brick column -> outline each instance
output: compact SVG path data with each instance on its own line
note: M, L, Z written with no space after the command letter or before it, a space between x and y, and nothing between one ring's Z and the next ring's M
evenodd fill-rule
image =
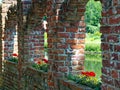
M2 7L0 5L0 74L2 71L2 16L1 15L2 11Z
M52 79L56 85L56 79L54 78L60 77L64 77L66 74L71 73L78 73L85 68L83 67L84 57L84 52L85 44L84 46L85 40L85 29L84 16L85 6L88 0L80 0L82 1L74 0L70 0L66 1L62 0L63 1L57 0L54 1L56 2L48 1L49 5L51 4L52 5L47 8L49 18L48 19L49 30L48 31L48 45L49 49L48 51L50 67L49 74L50 80L52 84ZM55 87L56 88L57 84Z
M4 37L3 36L4 46L4 50L3 48L4 52L4 59L7 60L12 57L13 52L14 53L18 53L18 49L17 42L16 37L17 39L17 29L16 31L17 27L17 17L16 6L10 6L10 7L7 13L7 18L5 20Z
M101 47L103 52L102 53L103 57L103 61L102 76L102 90L120 90L120 52L119 54L120 50L120 22L119 24L120 20L120 1L118 0L101 0L103 4L102 21L101 34L102 32L102 42Z
M26 29L25 40L26 40L25 44L29 46L26 46L25 50L27 58L28 61L34 61L39 60L44 58L44 29L42 23L43 16L45 15L46 11L46 1L40 2L37 0L33 0L32 3L31 7L27 16L26 26L25 31Z

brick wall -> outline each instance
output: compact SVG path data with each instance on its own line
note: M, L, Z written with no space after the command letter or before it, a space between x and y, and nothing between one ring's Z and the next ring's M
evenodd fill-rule
M18 25L19 41L19 48L20 60L19 65L25 60L21 57L25 57L25 53L28 57L27 58L31 60L32 58L37 59L39 59L35 57L43 57L43 53L40 51L43 50L43 33L41 25L41 20L44 15L45 11L47 13L48 19L48 45L49 63L50 65L48 75L48 79L51 84L52 85L49 85L50 90L57 90L57 77L64 77L66 74L71 73L78 73L82 70L84 69L83 62L84 64L84 58L85 29L84 16L85 6L88 0L58 0L54 0L54 2L51 0L47 0L47 5L46 2L39 2L38 4L37 0L32 0L34 1L31 10L32 8L31 13L29 13L26 26L28 26L23 30L23 25L24 27L21 15L21 11L20 9L18 19L20 20ZM101 31L102 35L101 40L102 38L102 43L101 45L103 58L102 79L102 90L119 90L120 88L120 68L119 53L120 49L119 40L120 35L119 34L120 27L119 20L119 11L120 1L118 0L101 0L103 4L103 9L102 16L103 14ZM23 67L19 66L19 73L21 77L21 73L20 73L22 69L20 69L21 68ZM38 51L35 49L39 49ZM20 77L19 78L20 81Z
M28 65L23 65L26 66L22 69L23 71L21 78L22 79L21 82L19 80L18 77L19 79L19 73L17 67L18 69L18 64L16 64L16 63L4 60L4 67L3 71L4 69L3 78L3 87L4 85L3 89L8 90L19 90L19 86L18 88L19 83L20 82L21 85L21 90L48 90L48 83L47 81L48 77L47 72L45 72L38 70L35 69L30 67L24 68Z
M120 29L120 22L119 24L120 16L119 18L120 12L119 8L120 6L120 1L118 0L102 0L103 6L102 17L103 15L102 22L101 32L102 34L102 45L101 43L103 57L103 61L102 64L103 62L102 75L102 90L119 90L120 88L120 60L119 55L120 43L119 39L120 37L119 33Z
M26 87L25 85L25 90L48 90L48 80L47 82L48 77L48 73L42 71L36 70L30 67L29 66L26 70L25 77L25 81ZM33 74L34 72L34 76Z

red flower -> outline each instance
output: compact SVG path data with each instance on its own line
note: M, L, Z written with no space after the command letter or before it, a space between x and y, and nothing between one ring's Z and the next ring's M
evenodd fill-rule
M87 76L90 76L90 73L88 71L84 74Z
M48 63L48 60L46 59L41 59L46 63Z
M37 61L37 64L41 64L41 61Z
M86 71L87 72L81 72L81 74L86 76L95 77L95 73L94 72L90 72Z
M15 57L19 56L15 53L13 53L12 56L17 56Z
M94 72L89 72L89 75L93 77L95 77L96 76Z
M81 72L82 75L86 75L86 72Z

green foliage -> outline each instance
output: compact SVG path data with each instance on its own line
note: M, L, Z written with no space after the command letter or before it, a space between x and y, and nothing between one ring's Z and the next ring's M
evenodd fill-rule
M99 31L100 25L100 19L102 16L101 17L102 6L100 2L100 1L89 0L89 1L86 6L85 16L86 28L86 32L91 33L95 33L93 32Z
M10 58L7 60L13 62L18 63L18 58L14 57Z
M101 37L101 33L99 33L98 31L93 34L89 33L86 34L86 40L85 47L85 51L90 51L97 52L101 52L101 47L100 46L101 42L100 37Z
M69 80L71 80L77 83L78 84L80 84L85 85L94 89L95 90L101 90L100 85L101 87L101 83L97 78L93 77L89 77L84 75L75 75L69 74L67 78Z
M48 70L48 64L44 63L45 64L38 64L34 63L32 66L34 68L38 70L44 70L42 71L47 72Z

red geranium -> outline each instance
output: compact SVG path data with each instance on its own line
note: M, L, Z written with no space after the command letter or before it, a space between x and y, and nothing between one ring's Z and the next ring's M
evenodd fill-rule
M41 61L37 61L37 64L42 64Z
M95 77L95 73L94 72L90 72L86 71L87 72L81 72L82 75L88 76Z
M14 53L11 55L17 57L19 56L15 53Z
M46 59L41 59L46 63L48 63L48 60Z
M89 75L93 77L95 77L96 76L94 72L89 72Z

